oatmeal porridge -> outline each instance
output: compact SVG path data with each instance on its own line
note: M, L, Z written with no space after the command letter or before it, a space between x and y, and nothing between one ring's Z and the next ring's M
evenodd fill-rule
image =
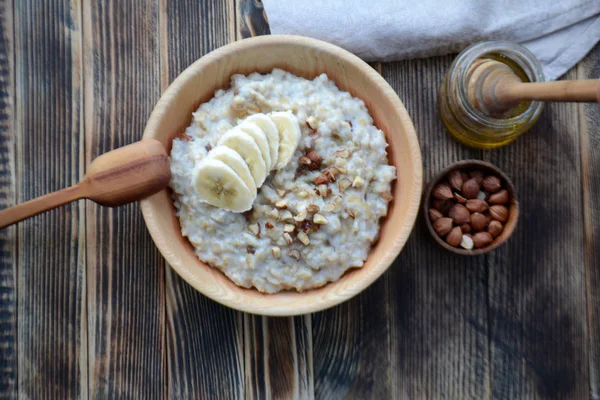
M233 75L230 89L216 91L214 97L193 113L193 120L183 136L174 140L170 156L171 161L173 197L182 232L192 244L199 259L221 270L237 285L269 293L290 290L304 291L338 280L347 269L362 266L379 232L381 218L386 215L391 196L391 184L396 176L396 168L388 164L385 135L375 126L363 101L341 90L324 73L311 81L275 68L270 74Z

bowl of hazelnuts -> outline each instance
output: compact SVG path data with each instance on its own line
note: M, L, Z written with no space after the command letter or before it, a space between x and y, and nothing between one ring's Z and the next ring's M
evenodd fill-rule
M504 173L492 164L477 160L466 160L451 164L434 177L425 189L423 211L428 229L438 244L452 252L463 255L480 255L493 250L505 242L511 235L517 224L519 209L513 184Z

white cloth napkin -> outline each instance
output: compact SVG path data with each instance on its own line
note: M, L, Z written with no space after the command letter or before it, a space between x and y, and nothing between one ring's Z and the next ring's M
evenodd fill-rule
M338 45L369 61L388 61L431 56L457 52L471 43L495 39L501 39L519 42L529 48L540 60L547 80L555 79L563 74L585 56L600 39L600 0L263 0L272 34L295 34L321 39Z

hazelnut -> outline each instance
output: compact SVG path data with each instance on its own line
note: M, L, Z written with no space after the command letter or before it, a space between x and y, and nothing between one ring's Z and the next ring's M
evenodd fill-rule
M474 213L481 213L487 211L488 207L488 203L486 201L478 199L469 199L466 203L465 207L471 212Z
M457 202L461 204L465 204L467 201L467 199L462 196L462 195L457 192L453 192L454 197Z
M433 202L432 206L443 214L447 214L452 206L455 204L453 201L448 200L444 201L436 199Z
M480 190L480 186L474 178L472 178L463 183L461 193L464 197L468 199L472 199L476 198Z
M448 200L453 198L454 197L452 193L452 191L449 185L445 183L441 183L443 184L439 184L434 188L433 192L433 196L437 199L444 200Z
M456 189L457 190L461 190L463 183L463 179L460 171L456 170L449 173L448 180L452 188Z
M438 219L443 217L443 215L441 212L434 208L430 208L429 211L429 217L432 222L436 221Z
M496 220L494 220L490 222L490 223L487 230L493 238L497 237L502 233L503 229L503 224Z
M483 181L483 187L486 191L490 193L494 193L501 189L501 183L499 178L495 176L487 176Z
M446 238L446 242L450 245L454 247L458 246L461 241L463 235L460 227L454 227L450 232Z
M505 223L508 219L508 211L506 207L502 205L493 205L492 207L491 205L489 212L492 219Z
M459 204L454 204L450 210L448 215L456 224L460 225L469 222L469 216L470 214L468 210L463 205Z
M509 200L509 195L507 190L503 189L496 193L492 194L489 199L489 203L494 204L506 204Z
M462 232L465 233L470 233L472 229L470 225L467 223L460 225L460 227Z
M482 231L484 230L487 223L487 218L482 214L478 212L474 212L476 213L471 214L470 218L471 228L477 232Z
M463 183L467 181L469 179L469 175L467 173L463 172L461 172L461 176L463 181Z
M492 236L487 232L479 232L474 235L473 236L473 243L475 248L481 248L486 246L492 242L493 240Z
M444 218L440 218L433 222L433 227L438 236L442 237L449 233L452 228L452 220L451 218L443 217Z
M465 249L469 250L473 249L474 245L473 240L471 236L467 234L464 234L462 237L460 244L460 246L464 248Z
M470 177L476 180L479 185L481 185L483 181L484 177L483 173L479 170L476 170L469 173Z

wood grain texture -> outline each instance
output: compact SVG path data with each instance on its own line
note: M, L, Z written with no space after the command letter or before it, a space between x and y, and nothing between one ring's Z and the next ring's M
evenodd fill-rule
M485 154L483 158L502 168L515 184L522 211L518 227L510 241L487 258L489 268L489 323L491 360L492 396L498 398L527 399L578 399L588 397L589 391L585 272L580 151L577 115L578 105L571 103L548 103L535 127L510 145ZM575 71L571 70L563 79L576 79Z
M585 270L587 290L587 317L589 337L588 343L590 386L590 397L594 400L600 400L600 107L596 105L579 105L579 125L581 141L581 168L583 191L583 211L585 242ZM577 67L577 79L595 79L600 77L600 45L597 45Z
M17 185L17 201L21 202L75 184L82 175L80 160L83 153L80 143L81 44L81 20L77 1L47 1L42 5L34 1L14 1L15 53L15 106L17 111L15 124ZM82 369L81 359L86 355L85 342L81 341L84 328L85 259L82 212L79 204L72 204L21 223L18 227L18 342L17 347L19 363L18 395L24 398L78 398L87 396L86 371Z
M439 247L432 239L423 222L418 220L410 239L405 248L389 271L390 343L390 365L392 385L392 398L442 398L485 399L490 388L488 356L489 352L487 310L487 263L484 257L463 257L450 254ZM424 181L428 182L438 171L454 161L481 157L482 151L464 147L450 138L436 114L437 90L454 57L449 56L393 63L383 63L382 68L383 76L399 94L414 122L423 155Z
M15 204L15 173L14 98L14 41L12 1L1 1L0 6L0 208L4 209ZM17 327L17 254L16 227L0 230L0 398L5 399L15 398L17 394L18 366Z
M164 278L164 261L150 239L137 204L111 209L100 207L90 202L86 206L87 266L88 286L89 394L91 398L165 398L167 393L167 364ZM158 31L158 3L154 1L127 2L86 0L83 5L85 64L85 131L87 164L98 155L140 139L147 119L160 94L160 67Z
M242 313L231 310L201 295L168 267L166 271L167 315L168 370L169 386L168 398L228 399L244 398L245 389L244 366L244 317ZM235 39L234 9L233 2L225 0L207 2L203 1L184 1L176 2L161 0L160 4L161 74L161 81L163 89L189 65L208 52Z

